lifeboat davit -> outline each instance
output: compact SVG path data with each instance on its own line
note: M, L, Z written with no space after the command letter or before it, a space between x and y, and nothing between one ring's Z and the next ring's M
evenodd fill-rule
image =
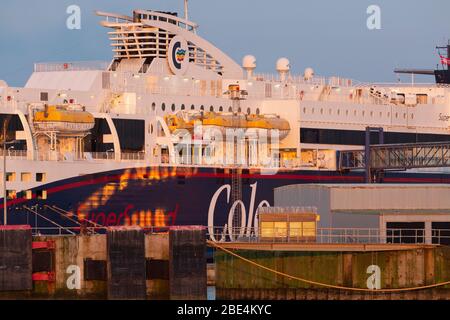
M35 111L33 117L33 122L36 130L45 131L53 131L71 133L77 133L86 132L92 129L95 124L95 120L92 114L85 111L80 105L46 105L43 110Z

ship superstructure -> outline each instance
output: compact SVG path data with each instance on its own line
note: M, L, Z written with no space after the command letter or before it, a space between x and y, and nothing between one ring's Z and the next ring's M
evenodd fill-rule
M177 193L192 179L209 178L215 180L214 186L204 184L209 193L200 195L210 206L189 207L199 215L198 223L210 223L219 197L227 197L226 204L233 206L227 214L244 213L244 220L254 213L257 203L245 209L244 199L255 197L256 188L267 188L266 195L277 185L304 178L309 181L359 180L361 176L337 172L337 155L340 150L358 149L365 144L365 127L383 127L386 143L449 141L450 102L448 86L441 84L369 84L339 77L319 78L309 66L301 76L291 75L289 59L281 58L276 62L276 75L255 74L256 58L250 55L243 57L242 66L199 35L198 25L173 13L136 9L131 16L97 12L102 19L101 25L107 28L114 57L110 63L92 62L37 63L24 88L9 87L4 81L0 82L0 125L7 130L1 137L9 142L3 152L7 156L6 179L6 194L10 208L22 213L21 217L40 219L39 208L52 207L53 215L75 215L78 220L89 219L103 224L116 223L138 223L145 226L164 225L174 223L184 200L177 199ZM155 197L160 192L172 195L173 204L155 204L142 193L138 200L135 191L128 190L152 190ZM105 207L116 207L116 218L109 220ZM70 198L72 188L84 188L77 197ZM444 168L433 173L446 180ZM258 205L271 205L264 195ZM186 212L180 223L191 223ZM208 133L208 128L221 135L221 139ZM237 136L227 140L227 129ZM426 179L427 172L416 179ZM270 175L264 176L264 170L270 170ZM103 221L96 215L103 213Z

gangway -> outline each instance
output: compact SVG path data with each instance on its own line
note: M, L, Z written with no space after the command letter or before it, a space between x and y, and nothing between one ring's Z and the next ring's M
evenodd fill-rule
M365 149L357 150L348 150L340 151L338 159L339 171L365 170L366 174L366 182L373 182L378 173L386 171L396 171L420 168L439 168L450 167L450 141L446 142L417 143L395 144L378 144L374 145L366 144Z

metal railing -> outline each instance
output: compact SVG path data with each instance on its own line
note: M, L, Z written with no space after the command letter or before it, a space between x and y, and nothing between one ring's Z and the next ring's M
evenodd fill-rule
M107 70L109 63L104 61L78 61L74 62L60 62L38 63L34 63L34 72L45 72L66 71L79 71L102 70Z
M265 231L260 233L257 228L243 228L205 227L207 239L223 243L267 243L332 244L435 244L450 245L450 229L431 229L431 235L426 236L425 229L387 229L381 233L380 229L370 228L292 228L289 230L286 228L273 228L270 232ZM32 226L32 231L33 235L52 235L56 236L80 234L82 233L88 235L106 233L108 227L99 225L95 225L89 224L88 226L66 227L40 227ZM168 226L142 226L143 231L148 234L163 233L169 232L172 227Z
M450 229L431 229L431 236L426 237L425 233L425 229L387 229L383 231L373 228L274 228L267 230L261 231L256 228L233 228L215 227L213 228L208 228L208 237L212 240L219 242L234 242L257 243L271 242L282 243L308 243L331 244L389 244L410 243L418 244L433 243L435 244L450 243Z

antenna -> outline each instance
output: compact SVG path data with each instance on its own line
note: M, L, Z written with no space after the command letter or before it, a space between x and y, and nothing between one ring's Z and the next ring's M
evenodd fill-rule
M188 17L188 0L184 0L184 8L185 20L189 20Z

